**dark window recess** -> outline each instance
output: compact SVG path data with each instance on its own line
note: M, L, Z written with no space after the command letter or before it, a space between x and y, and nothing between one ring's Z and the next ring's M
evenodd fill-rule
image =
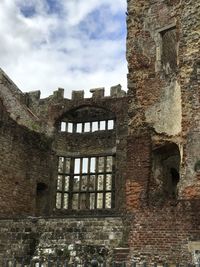
M91 210L98 209L110 209L114 207L114 156L100 156L98 157L87 157L73 158L59 157L58 168L58 173L56 189L56 209L73 210L83 210L87 209Z
M39 182L41 183L37 183L37 194L41 194L47 189L47 185L45 183Z
M157 186L162 186L163 193L166 197L170 197L177 198L178 194L178 188L177 188L180 178L179 167L180 169L180 155L179 148L176 144L172 143L168 143L155 150L153 154L153 173L155 180L155 181L159 181Z
M171 70L175 71L177 66L177 43L176 28L174 27L172 28L171 28L162 32L161 31L162 45L161 61L163 69L167 72L171 72L169 71Z

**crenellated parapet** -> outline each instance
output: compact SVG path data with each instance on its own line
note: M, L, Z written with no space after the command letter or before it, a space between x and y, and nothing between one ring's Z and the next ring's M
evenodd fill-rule
M63 99L70 100L74 101L74 100L78 101L79 100L88 99L93 98L91 99L114 98L120 98L126 96L126 93L122 88L120 84L113 86L110 89L110 94L111 95L105 96L105 87L95 88L90 89L91 97L85 97L85 91L83 90L73 90L71 94L71 98L64 98L64 89L62 88L58 88L58 90L54 91L52 95L45 99L46 101L53 100L58 100L58 101ZM41 100L40 95L41 95L40 91L36 90L38 91L27 92L26 94L27 98L28 101L35 102L35 103Z
M6 74L1 68L0 70L0 96L7 111L14 120L30 129L39 132L43 132L48 135L52 135L55 129L55 123L68 112L71 110L79 109L81 107L94 107L107 110L107 115L111 113L120 115L126 102L126 92L122 90L121 85L112 86L110 89L110 95L105 95L105 88L94 88L90 89L91 97L85 97L85 93L84 90L72 91L71 98L64 98L64 88L58 88L53 94L46 98L41 98L41 93L39 90L23 93ZM111 119L109 115L107 119ZM102 112L101 116L104 116Z

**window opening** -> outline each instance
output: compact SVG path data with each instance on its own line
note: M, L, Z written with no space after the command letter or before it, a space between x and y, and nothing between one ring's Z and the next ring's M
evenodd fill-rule
M173 27L171 28L170 28L161 32L162 44L161 62L163 67L167 72L169 70L167 69L175 70L177 65L177 42L176 33L176 29L177 28Z
M66 122L61 122L61 132L65 132L66 130Z
M101 121L88 122L80 123L75 123L67 122L67 123L63 121L60 124L60 130L61 132L76 133L85 133L98 131L113 130L114 128L114 120L105 120Z
M90 122L86 122L85 124L84 122L84 132L90 132Z
M108 120L108 130L110 130L114 129L114 121L112 120Z
M39 182L38 184L37 182L37 194L43 194L46 189L47 189L47 185L44 183Z
M96 121L97 122L92 122L92 132L98 131L98 122Z
M105 130L106 128L106 122L104 121L100 121L100 130Z
M72 123L68 123L67 127L68 125L67 130L67 132L72 133L73 131L73 124Z
M78 133L82 133L82 123L77 123L77 124L76 128L77 126L76 131Z
M89 209L91 210L96 209L110 209L114 207L114 182L113 184L114 177L114 173L113 169L114 163L114 156L100 156L98 157L68 158L64 157L59 157L58 162L58 172L56 192L56 209L82 210Z
M178 185L180 178L180 155L179 148L176 144L172 143L168 143L154 150L153 155L152 167L153 172L152 173L157 184L155 191L162 193L164 197L171 198L177 198L178 194Z

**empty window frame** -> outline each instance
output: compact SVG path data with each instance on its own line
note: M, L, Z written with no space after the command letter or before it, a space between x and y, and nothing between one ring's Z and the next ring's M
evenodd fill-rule
M176 27L173 27L169 28L160 32L161 38L161 64L164 70L166 70L168 73L170 69L174 71L175 69L176 71L177 63L177 40Z
M58 168L58 173L56 189L56 208L59 210L85 210L106 209L110 209L114 207L114 156L99 156L97 157L91 157L73 158L59 157Z
M64 122L62 121L60 124L60 130L61 132L76 133L85 133L98 131L113 130L115 126L114 124L114 120L110 119L112 120L105 120L89 122L82 122L78 123Z

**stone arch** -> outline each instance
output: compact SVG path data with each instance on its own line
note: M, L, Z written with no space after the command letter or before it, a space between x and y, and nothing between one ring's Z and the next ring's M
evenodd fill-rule
M60 123L63 122L71 123L76 124L87 122L91 122L91 123L99 121L107 121L111 120L115 121L115 114L109 110L101 107L90 105L83 105L66 111L57 119L55 123L55 127L58 129L61 129L61 127Z

